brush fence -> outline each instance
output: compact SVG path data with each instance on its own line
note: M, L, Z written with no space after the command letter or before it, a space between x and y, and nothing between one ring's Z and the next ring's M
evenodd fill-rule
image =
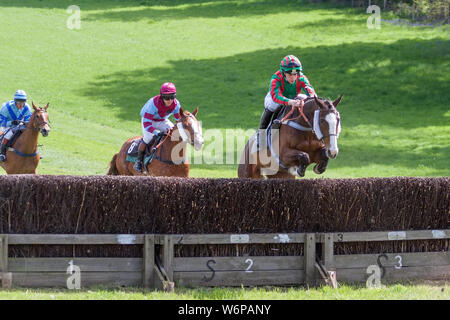
M381 232L309 233L267 234L200 234L178 235L147 234L143 235L121 234L117 235L103 234L0 234L0 280L3 287L17 286L32 287L65 287L73 289L98 285L115 286L140 286L170 290L177 286L189 287L210 286L314 285L325 282L331 284L334 276L338 282L369 283L395 282L409 280L450 280L450 255L448 243L450 236L450 229L436 230ZM142 245L142 257L134 258L79 258L75 257L59 258L52 257L30 258L8 258L8 245ZM178 246L189 245L235 245L274 244L272 243L303 246L303 255L295 256L245 256L177 257L175 253ZM446 251L438 252L394 253L335 255L334 249L336 242L363 243L379 241L434 240L441 239L446 241Z

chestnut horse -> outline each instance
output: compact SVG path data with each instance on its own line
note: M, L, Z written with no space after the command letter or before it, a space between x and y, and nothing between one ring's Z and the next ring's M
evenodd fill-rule
M202 132L200 124L196 117L198 111L198 107L191 113L180 108L181 121L169 131L168 130L166 138L161 142L153 160L147 164L142 173L138 173L133 167L134 163L126 161L127 156L127 152L133 142L140 142L141 136L134 137L126 141L119 152L114 155L110 163L110 168L107 175L143 175L147 174L151 176L166 176L189 177L189 162L185 155L187 144L193 145L195 150L199 150L203 147L204 141L202 136Z
M32 106L34 111L29 120L24 131L7 151L6 154L7 161L0 163L0 166L9 174L37 174L37 168L40 158L37 147L39 132L45 137L50 133L49 123L47 109L49 105L48 103L44 108L37 108L32 101Z
M256 134L247 142L238 167L238 178L244 178L280 178L295 179L296 176L303 177L308 164L315 163L314 171L317 175L325 172L329 158L334 159L338 154L338 146L337 141L340 130L340 118L336 107L341 102L342 94L334 102L320 98L312 97L306 99L301 107L292 108L281 120L276 120L268 130L271 134L267 140L267 145L260 146L260 150L256 150ZM274 130L274 124L278 123L279 130ZM266 131L261 131L261 136Z

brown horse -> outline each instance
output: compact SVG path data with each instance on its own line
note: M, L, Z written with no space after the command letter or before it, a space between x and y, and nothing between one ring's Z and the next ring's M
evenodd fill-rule
M185 111L181 108L180 111L181 118L180 122L169 131L157 150L154 159L147 164L146 170L144 169L144 173L139 173L133 169L134 162L126 162L127 151L134 142L140 142L141 136L134 137L126 141L123 145L119 153L114 155L110 163L110 168L107 175L142 175L147 174L153 176L168 176L189 177L189 162L185 155L187 144L193 145L195 150L200 150L204 143L200 124L196 117L198 110L198 106L193 113Z
M44 108L39 108L32 104L34 111L29 120L24 131L7 151L6 155L7 161L0 163L0 166L9 174L37 174L37 168L40 158L37 147L39 131L45 138L50 132L50 131L47 109L49 105L48 103Z
M340 130L340 122L339 113L336 108L341 100L342 94L334 102L320 98L307 98L301 107L291 109L278 123L279 130L272 128L266 145L260 146L260 150L256 150L256 134L247 142L238 167L238 178L263 178L264 174L267 178L286 178L295 179L295 176L303 177L308 164L315 163L314 172L318 174L325 172L329 158L335 159L338 154L338 146L337 141ZM266 131L261 131L261 137Z

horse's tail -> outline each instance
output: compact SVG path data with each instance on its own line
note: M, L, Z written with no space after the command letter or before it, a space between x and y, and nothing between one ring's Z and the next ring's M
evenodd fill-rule
M241 178L247 178L251 177L251 167L249 159L249 150L250 140L248 140L243 151L243 153L241 156L240 161L238 165L238 177Z
M107 175L119 175L119 172L116 165L116 160L118 156L118 152L117 154L115 154L110 162L110 167L108 172Z

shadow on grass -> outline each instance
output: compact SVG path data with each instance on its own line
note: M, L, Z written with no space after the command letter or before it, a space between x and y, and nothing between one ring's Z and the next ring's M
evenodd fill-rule
M404 128L412 128L441 125L449 119L443 115L448 111L450 96L448 89L449 76L444 64L450 53L450 43L437 39L432 40L402 40L389 44L367 43L356 43L333 46L321 46L310 48L283 48L257 51L223 58L211 59L170 61L171 66L113 73L99 76L95 81L89 83L80 93L94 100L98 99L109 102L109 108L120 108L120 117L125 120L138 120L141 107L152 96L158 94L162 82L171 81L177 85L178 97L183 107L190 111L199 106L204 128L256 128L263 108L264 97L269 88L269 79L276 70L282 57L289 53L299 56L303 64L305 73L320 96L335 99L340 93L345 95L340 107L344 127L349 127L369 125L380 126L386 125Z
M298 55L302 61L305 72L320 96L335 99L340 93L345 95L339 107L342 119L343 133L340 139L341 154L347 154L334 161L332 167L361 167L373 164L394 164L401 167L416 169L418 165L425 165L437 170L436 175L448 170L445 161L450 155L448 145L432 142L432 148L412 149L413 136L399 137L397 133L393 139L405 138L410 145L405 145L400 141L386 141L386 145L376 145L364 142L362 137L349 136L344 130L358 127L358 132L368 133L375 131L422 128L433 126L441 127L450 124L447 114L450 95L448 90L449 70L445 70L450 50L449 42L435 40L402 40L389 44L357 43L309 48L283 48L259 51L214 59L171 61L171 66L107 74L88 84L80 93L93 100L97 99L109 102L109 108L120 108L120 118L139 122L139 112L143 104L152 96L158 94L161 83L172 80L178 88L177 96L184 108L191 111L199 105L199 117L205 129L220 129L231 128L256 129L263 109L263 101L269 85L269 80L284 55L291 53ZM384 133L382 138L377 138L380 143L391 137ZM362 143L356 148L351 144Z
M159 21L169 19L184 19L193 17L216 18L223 17L254 16L290 12L315 10L326 6L318 4L312 5L308 1L288 0L255 0L251 1L243 0L236 0L232 1L226 0L104 0L100 1L78 0L75 4L73 0L5 0L0 3L0 7L10 8L66 9L73 4L79 6L82 11L102 11L104 12L89 13L82 18L86 20L99 20L131 22L146 19L154 21ZM330 9L329 3L325 8ZM120 9L119 11L110 11Z
M299 3L298 1L274 0L266 0L264 1L212 1L207 3L195 1L179 1L166 5L164 2L163 7L159 7L152 4L151 6L142 6L138 9L134 8L131 10L123 10L112 12L104 12L88 14L86 19L95 21L99 20L114 21L133 22L143 20L154 22L166 20L179 20L193 18L202 18L213 19L225 17L239 17L243 16L247 17L269 15L288 12L304 12L319 9L307 3ZM331 10L328 6L326 10Z
M77 5L83 10L89 11L92 10L104 10L134 7L157 6L165 6L169 7L192 4L193 5L205 3L222 2L227 0L105 0L99 1L83 0L79 0L75 2L72 0L23 0L19 1L15 0L2 0L0 7L34 8L49 9L65 9L72 5Z

